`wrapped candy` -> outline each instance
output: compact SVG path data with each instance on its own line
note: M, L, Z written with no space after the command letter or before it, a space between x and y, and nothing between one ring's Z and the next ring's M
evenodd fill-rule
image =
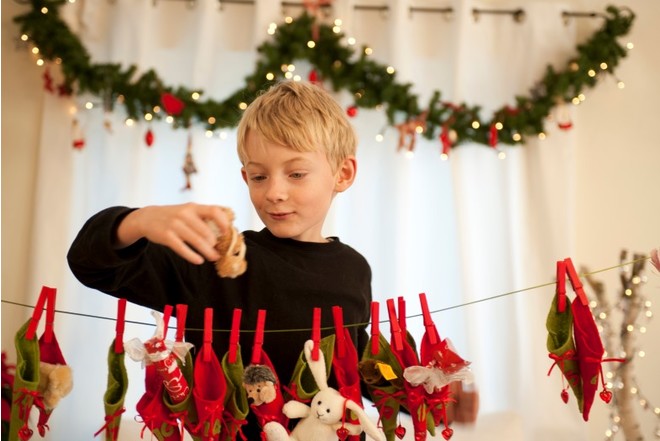
M175 404L183 401L190 392L190 387L178 364L177 359L184 363L186 355L194 345L190 343L168 341L164 339L165 330L164 321L160 313L153 310L152 314L156 321L156 330L152 338L143 343L137 338L127 341L124 345L126 354L135 361L141 361L144 366L152 364L160 377L170 397Z

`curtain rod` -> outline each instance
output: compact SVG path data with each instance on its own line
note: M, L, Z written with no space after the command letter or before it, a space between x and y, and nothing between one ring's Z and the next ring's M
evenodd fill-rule
M521 22L525 16L525 12L523 8L511 9L487 9L473 8L472 13L476 22L482 14L505 15L511 15L516 22ZM605 14L598 12L562 11L561 16L567 24L571 18L608 18ZM453 7L422 7L410 6L408 9L411 16L414 12L425 13L433 13L450 14L454 12ZM385 12L389 11L389 5L357 5L352 6L354 10ZM224 4L249 5L254 5L256 0L218 0L221 11ZM305 3L301 1L281 1L281 7L304 7ZM164 1L179 1L188 3L189 6L194 6L198 0L161 0ZM15 3L22 4L31 4L33 0L14 0ZM320 4L319 7L323 9L333 8L331 4ZM152 0L154 5L160 0ZM107 0L111 3L115 3L116 0Z

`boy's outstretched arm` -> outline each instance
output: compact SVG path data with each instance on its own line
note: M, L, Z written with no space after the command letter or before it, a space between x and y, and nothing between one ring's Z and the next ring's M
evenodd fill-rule
M155 243L166 246L188 261L194 264L202 264L205 260L214 261L220 257L214 247L217 239L212 229L208 224L209 221L214 222L222 234L229 229L230 221L222 207L215 205L205 205L192 203L178 205L158 206L147 206L130 212L118 225L114 242L115 248L120 249L128 246L143 238Z

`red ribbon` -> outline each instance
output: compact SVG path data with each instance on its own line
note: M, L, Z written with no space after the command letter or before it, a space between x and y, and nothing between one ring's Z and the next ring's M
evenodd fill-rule
M567 360L576 360L576 352L573 350L568 350L563 355L559 355L552 353L548 354L549 358L553 359L554 363L551 366L547 374L549 376L555 366L561 363L560 368L563 376L564 362Z
M94 437L98 436L102 432L109 429L109 427L115 420L115 419L119 418L121 414L125 412L125 407L121 407L123 408L118 409L112 414L105 416L105 423L94 435ZM111 428L110 434L113 440L116 440L118 435L118 427Z
M223 413L223 422L230 439L235 439L235 435L239 434L243 441L247 441L247 438L243 432L241 426L247 423L247 419L239 419L235 417L233 413L225 409Z

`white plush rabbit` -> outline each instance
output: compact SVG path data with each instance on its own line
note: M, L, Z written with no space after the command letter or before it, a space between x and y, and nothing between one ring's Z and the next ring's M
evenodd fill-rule
M363 431L373 439L377 441L385 441L385 437L370 419L362 407L355 402L342 396L336 389L331 388L327 385L325 362L322 351L319 351L319 360L313 361L311 355L313 344L313 340L308 340L304 346L304 354L313 376L320 390L311 401L311 407L299 401L289 401L284 406L283 411L286 416L292 419L300 418L300 420L289 435L282 425L276 422L270 422L264 425L263 429L268 441L334 441L345 438L350 435L358 435ZM360 425L342 421L346 410L352 411L358 418Z

